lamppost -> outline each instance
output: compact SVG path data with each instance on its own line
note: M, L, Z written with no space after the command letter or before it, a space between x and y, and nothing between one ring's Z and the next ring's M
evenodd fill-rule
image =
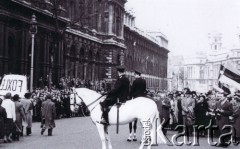
M29 33L30 31L32 43L31 48L31 65L30 80L30 92L34 91L33 90L33 71L34 67L33 69L34 63L34 43L35 33L36 35L38 30L37 27L37 23L35 14L33 14L31 19Z

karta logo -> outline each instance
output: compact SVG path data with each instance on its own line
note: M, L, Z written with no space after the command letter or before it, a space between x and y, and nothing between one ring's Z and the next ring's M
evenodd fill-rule
M219 130L217 125L213 125L211 119L208 126L200 125L195 125L187 127L184 125L177 125L174 130L177 131L182 131L179 133L175 134L171 136L170 137L165 135L163 137L162 128L166 127L165 126L165 120L163 120L156 130L158 135L158 136L164 143L166 139L167 143L165 143L169 146L179 146L186 145L191 146L189 145L196 146L200 146L199 141L199 132L202 131L206 131L207 133L207 138L208 144L212 146L216 146L218 144L225 144L223 145L228 146L232 143L234 144L232 145L238 146L239 142L236 139L236 132L235 128L231 125L226 125L222 128L222 132L224 132L219 137L218 142L214 142L213 140L214 135L214 131ZM192 141L189 141L189 134L185 132L189 131L186 129L192 129L195 134L192 138ZM144 131L147 127L143 127ZM147 140L152 140L148 138L147 138ZM168 122L170 120L169 118Z

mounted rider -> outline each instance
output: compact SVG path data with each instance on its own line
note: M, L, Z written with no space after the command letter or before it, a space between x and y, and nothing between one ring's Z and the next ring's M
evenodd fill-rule
M124 66L119 66L118 68L117 66L118 77L113 88L110 92L106 93L107 96L105 100L101 103L103 115L102 113L102 121L101 119L100 123L105 125L109 125L108 117L109 107L112 106L118 102L118 99L120 103L126 102L127 98L128 100L129 92L130 82L128 78L127 78L125 74L125 70Z
M137 70L135 70L134 75L135 79L132 84L130 91L130 96L129 94L130 99L134 99L138 97L145 97L146 95L146 80L141 77L141 72ZM130 133L128 138L127 141L137 141L136 133L137 125L137 120L138 119L134 120L134 123L130 122L129 125L129 131ZM133 127L134 134L132 134L133 132L132 133L132 129Z

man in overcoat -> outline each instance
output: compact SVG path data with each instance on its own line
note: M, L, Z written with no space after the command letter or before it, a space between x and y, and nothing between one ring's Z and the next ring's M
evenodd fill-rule
M229 122L229 115L230 117L233 113L233 107L232 103L229 102L228 97L229 99L228 95L231 93L226 93L225 91L220 99L221 100L217 103L216 116L216 122L218 126L220 133L220 134L224 134L228 133L228 130L224 129L223 130L224 126L231 124ZM219 147L225 147L229 145L225 142L229 141L230 138L224 137L220 137L220 142L216 145Z
M52 95L49 94L45 96L46 100L42 103L42 119L43 127L41 133L42 136L44 132L47 128L48 130L48 136L52 136L52 131L55 126L55 122L54 120L56 117L56 108L54 102L52 102Z
M101 119L100 123L105 125L109 125L108 117L109 107L113 105L119 101L120 102L126 102L126 101L128 98L129 94L129 90L130 82L128 78L126 76L124 72L125 72L125 68L122 66L121 66L117 68L118 76L118 77L113 88L110 92L107 93L107 97L101 104L103 113L102 116L102 121Z
M22 103L24 110L26 121L27 124L26 129L26 135L30 135L32 133L31 129L32 125L32 117L33 103L31 99L31 93L27 93L23 96L25 96L25 98L20 99L21 104Z
M194 124L194 120L195 114L194 116L195 101L192 97L191 92L190 90L187 90L185 94L185 96L182 100L182 108L183 122L185 129L185 135L187 136L187 140L189 140L189 136L192 132L192 125Z

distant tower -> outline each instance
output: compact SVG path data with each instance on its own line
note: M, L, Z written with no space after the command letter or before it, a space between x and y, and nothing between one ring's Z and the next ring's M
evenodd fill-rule
M217 52L221 51L222 47L222 34L220 33L214 33L212 34L208 34L210 46L211 51L208 52Z

